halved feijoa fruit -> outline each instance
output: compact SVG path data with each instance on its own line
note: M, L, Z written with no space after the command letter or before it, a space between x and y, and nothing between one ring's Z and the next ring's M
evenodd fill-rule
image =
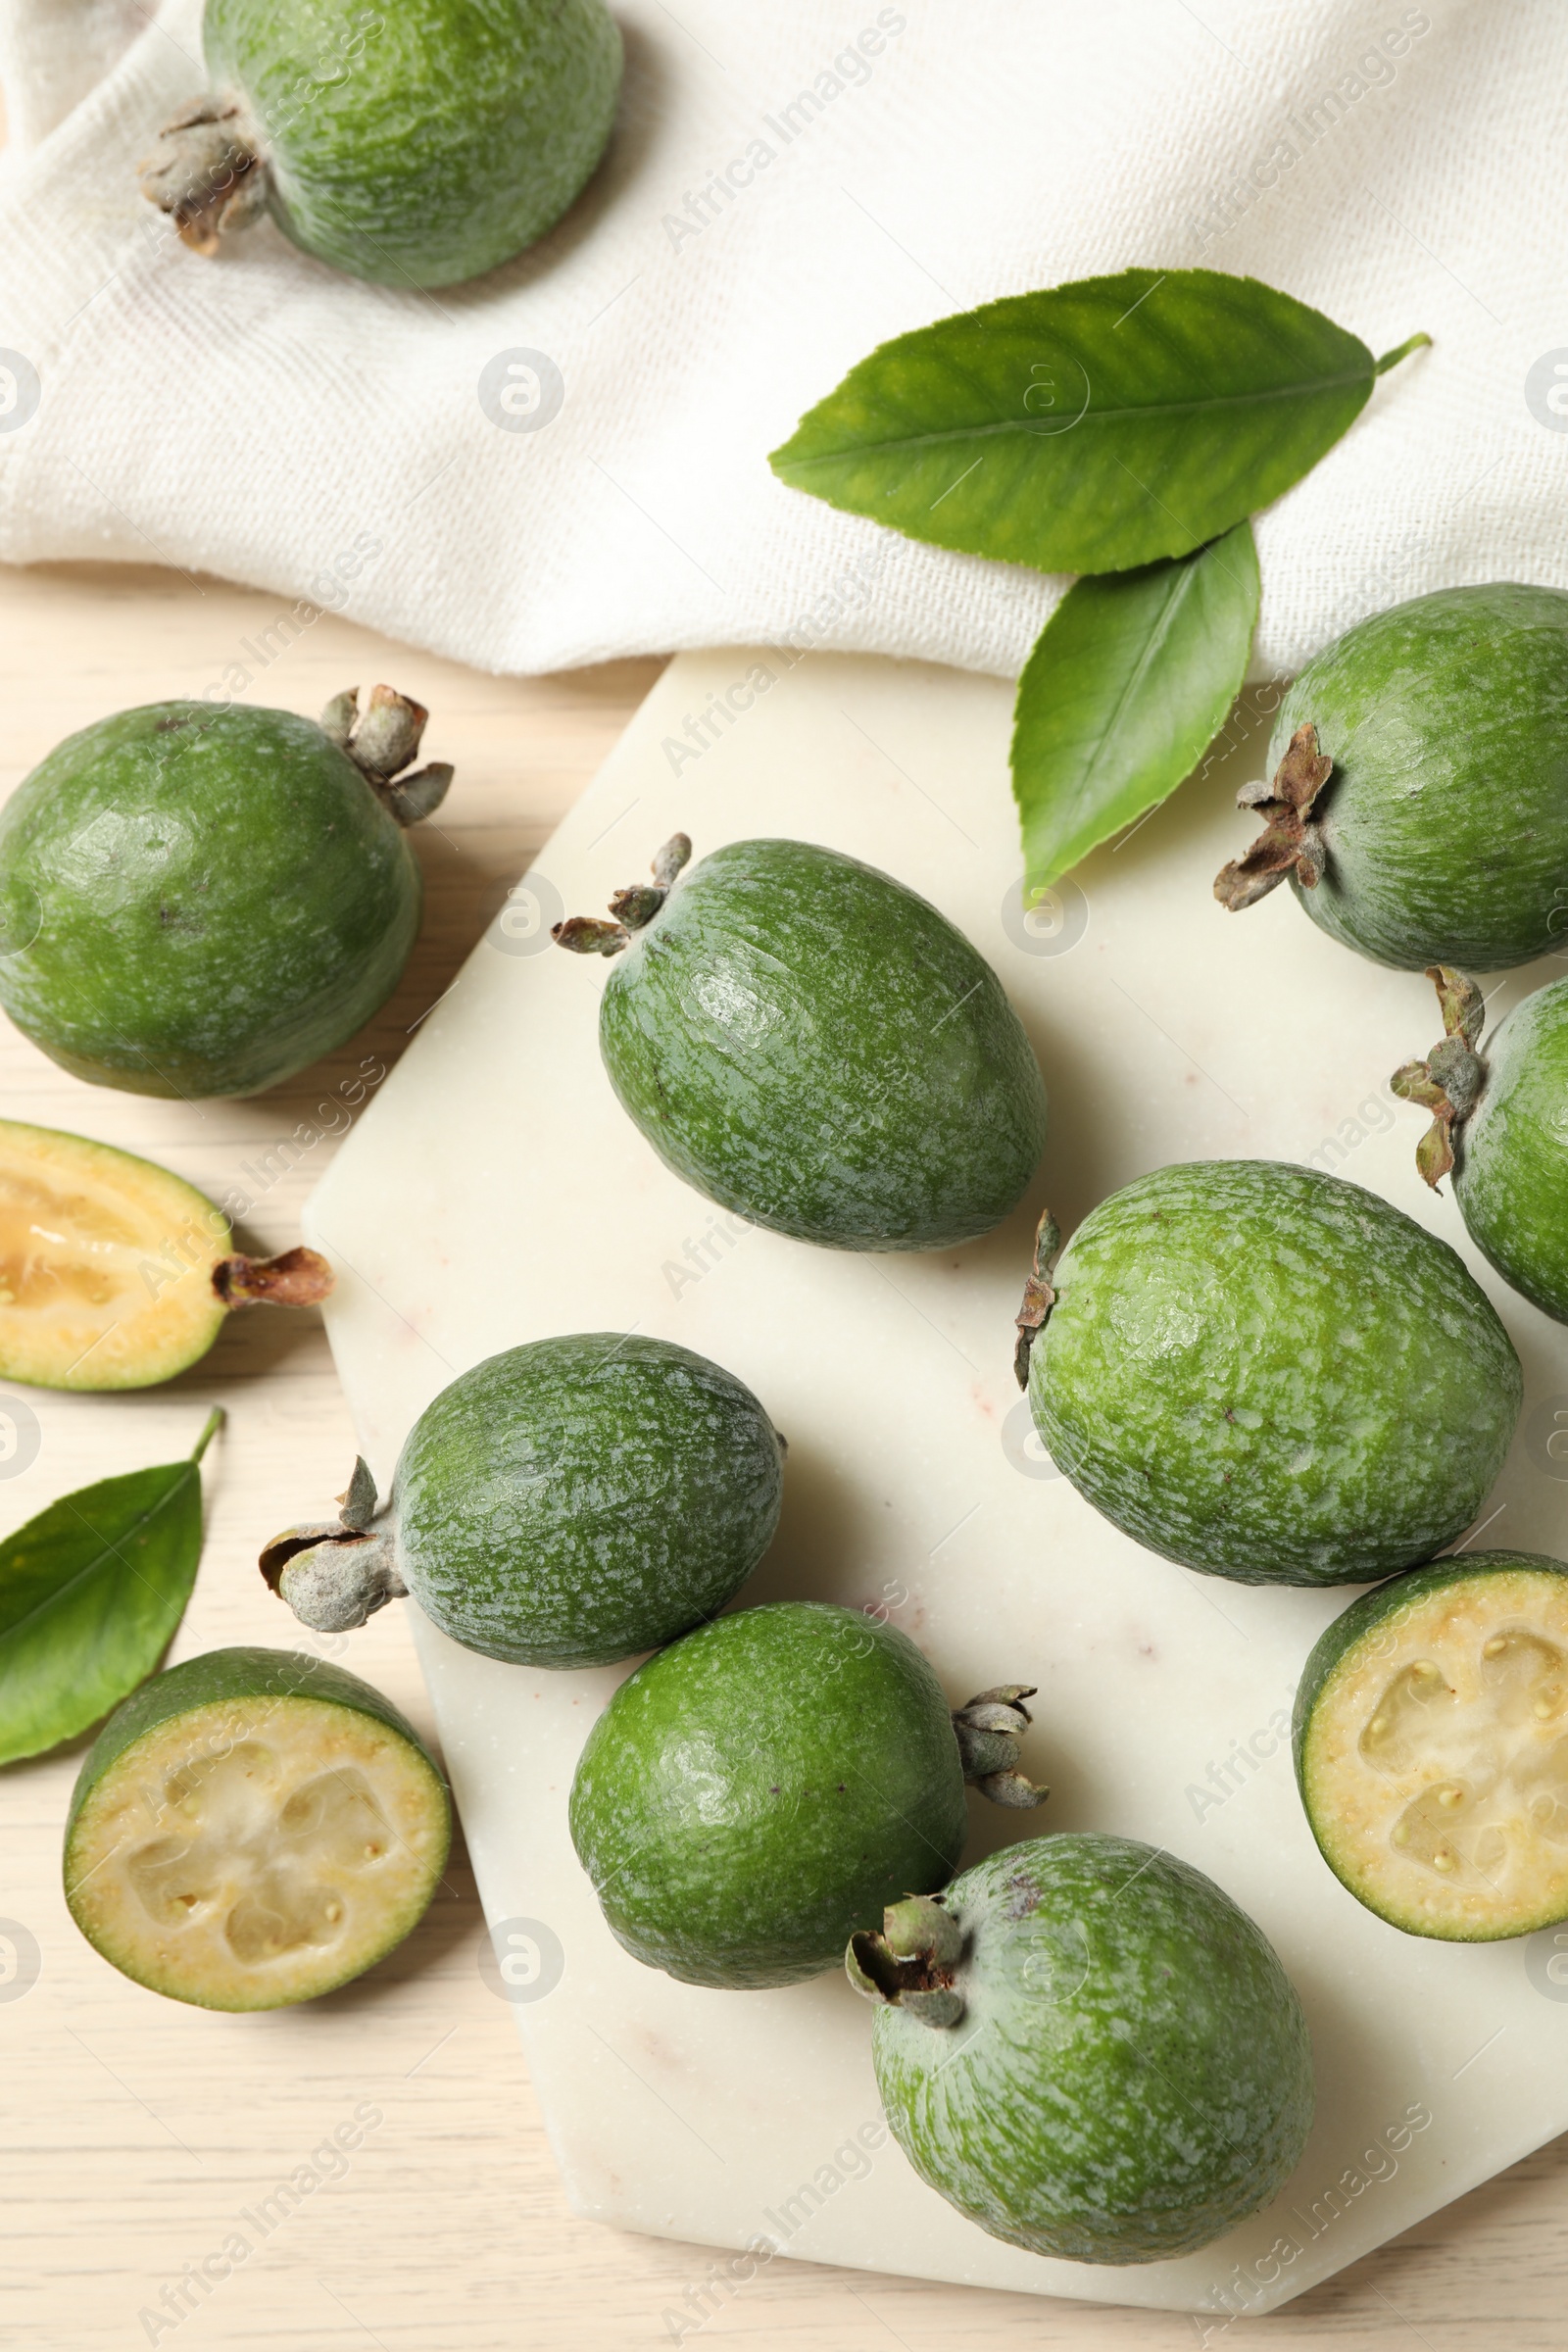
M0 1377L39 1387L94 1392L145 1387L167 1381L207 1353L231 1307L257 1301L303 1305L322 1298L332 1287L332 1271L316 1251L298 1248L267 1261L233 1254L228 1220L202 1193L157 1164L72 1133L0 1119Z
M1307 1660L1297 1699L1295 1737L1298 1781L1310 1826L1329 1867L1364 1905L1406 1933L1466 1942L1519 1936L1568 1918L1568 1565L1543 1555L1496 1551L1453 1556L1405 1574L1361 1596L1327 1629Z
M111 1716L81 1767L68 1821L64 1853L67 1903L87 1940L126 1977L168 1996L216 2010L259 2011L311 1999L360 1975L405 1938L428 1906L449 1853L451 1819L446 1783L416 1732L392 1704L361 1679L318 1658L260 1647L233 1647L193 1658L149 1681Z

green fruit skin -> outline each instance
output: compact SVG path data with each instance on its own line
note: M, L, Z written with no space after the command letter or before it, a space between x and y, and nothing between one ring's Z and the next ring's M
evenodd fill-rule
M1453 1187L1468 1232L1489 1260L1512 1287L1555 1319L1568 1322L1568 978L1532 994L1509 1012L1486 1046L1487 1076L1481 1100L1459 1134Z
M782 1452L777 1435L757 1397L732 1375L701 1356L657 1339L607 1333L543 1340L491 1357L458 1379L428 1406L405 1445L395 1478L393 1507L403 1578L432 1622L465 1646L510 1661L563 1668L605 1664L659 1646L718 1612L757 1566L776 1531L782 1496Z
M140 1740L172 1719L215 1703L265 1696L315 1700L371 1717L402 1738L424 1761L450 1837L451 1809L445 1779L418 1733L389 1699L361 1678L321 1658L259 1646L235 1646L201 1654L152 1677L112 1713L80 1766L66 1823L67 1882L70 1886L72 1834L85 1801L108 1768Z
M1452 1555L1406 1572L1358 1596L1323 1632L1304 1664L1295 1699L1292 1729L1293 1752L1298 1788L1310 1830L1328 1865L1363 1905L1408 1935L1432 1933L1404 1915L1371 1901L1365 1889L1344 1879L1324 1842L1307 1785L1306 1748L1316 1707L1350 1652L1412 1605L1445 1589L1496 1575L1525 1570L1568 1578L1568 1564L1545 1555L1516 1551L1496 1550ZM1494 1941L1480 1927L1469 1938L1446 1932L1439 1940Z
M1034 1420L1054 1460L1098 1510L1148 1548L1186 1565L1248 1584L1364 1584L1429 1557L1468 1526L1504 1462L1522 1401L1522 1368L1500 1320L1454 1251L1374 1194L1298 1166L1262 1160L1166 1166L1113 1194L1077 1230L1051 1277L1057 1300L1031 1353L1029 1391Z
M342 1044L373 1014L397 983L420 924L420 871L404 832L356 766L315 723L284 711L179 702L128 710L67 738L29 774L0 813L0 933L20 949L0 957L0 1001L18 1027L65 1069L92 1084L162 1097L248 1096L278 1083Z
M966 1935L955 1981L965 2010L955 2026L933 2030L897 2005L878 2008L872 2039L876 2078L892 2132L921 2179L992 2235L1047 2256L1114 2266L1172 2259L1203 2245L1273 2200L1298 2164L1310 2130L1314 2097L1309 2034L1295 1990L1261 1931L1209 1879L1172 1855L1115 1836L1060 1834L996 1852L954 1882L942 1898Z
M375 11L344 0L207 0L203 45L215 88L238 93L258 124L270 169L270 211L285 234L304 251L360 278L395 286L440 287L469 279L515 256L545 233L576 198L600 159L612 125L622 68L621 36L602 0L403 0Z
M1544 587L1500 583L1439 591L1358 623L1305 666L1282 702L1267 760L1272 773L1297 728L1310 720L1335 770L1314 810L1328 854L1326 874L1314 889L1291 880L1298 901L1323 930L1377 961L1412 970L1437 962L1489 971L1526 962L1554 947L1568 869L1568 593Z
M837 1967L854 1929L877 1926L891 1901L942 1886L958 1861L967 1823L962 1769L947 1701L931 1666L906 1635L858 1611L820 1603L773 1603L717 1619L647 1661L619 1689L588 1737L570 1795L572 1840L615 1936L638 1960L690 1984L742 1989L791 1984Z
M831 851L792 840L756 840L723 847L700 862L613 966L601 1004L601 1048L620 1102L667 1165L708 1197L753 1222L819 1245L857 1250L930 1250L966 1242L996 1227L1021 1198L1044 1149L1045 1086L1025 1033L993 969L937 909L883 873Z

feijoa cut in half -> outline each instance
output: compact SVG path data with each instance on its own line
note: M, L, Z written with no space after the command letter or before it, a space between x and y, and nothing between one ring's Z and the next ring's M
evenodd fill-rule
M1266 760L1272 782L1246 788L1241 805L1260 810L1266 827L1249 853L1220 872L1215 893L1232 909L1250 906L1288 876L1299 903L1324 931L1381 963L1413 970L1438 962L1487 971L1524 963L1555 947L1568 866L1568 593L1554 588L1493 582L1438 591L1362 620L1308 662L1283 698Z
M1541 1554L1499 1551L1457 1554L1407 1573L1357 1598L1321 1636L1303 1670L1295 1709L1294 1737L1298 1786L1315 1838L1330 1868L1366 1908L1408 1934L1471 1943L1522 1936L1568 1918L1568 1565Z
M453 771L441 763L408 774L428 713L407 698L377 686L362 713L355 689L334 699L319 724L285 711L184 701L137 708L94 723L62 743L24 779L0 813L0 1002L20 1030L64 1067L87 1082L161 1097L246 1096L277 1084L349 1039L396 986L419 926L422 881L405 830L440 803Z
M66 1898L80 1932L122 1975L167 1996L220 2011L263 2011L314 1998L362 1974L405 1938L426 1910L447 1861L452 1822L445 1781L417 1735L391 1702L359 1678L321 1659L260 1647L232 1647L192 1658L148 1681L111 1716L80 1768L68 1820L64 1860Z
M1295 1164L1239 1160L1164 1166L1110 1196L1081 1224L1052 1269L1057 1229L1045 1218L1020 1319L1019 1370L1044 1446L1088 1500L1141 1544L1188 1566L1249 1584L1368 1583L1428 1558L1469 1526L1505 1459L1522 1400L1522 1367L1499 1318L1454 1250L1375 1194Z
M232 1252L228 1220L202 1193L153 1162L64 1131L0 1119L0 1377L38 1387L81 1391L135 1389L167 1381L205 1355L232 1308L249 1303L308 1304L326 1297L332 1286L332 1270L317 1252L300 1247L264 1261Z
M617 1690L588 1736L568 1806L573 1842L615 1937L639 1960L687 1983L746 1990L793 1984L837 1966L852 1929L874 1925L891 1901L942 1886L956 1866L966 1830L965 1780L998 1803L1029 1808L1044 1796L1016 1768L1030 1688L1010 1685L981 1694L954 1714L925 1656L901 1630L858 1611L827 1604L782 1602L742 1610L698 1629L643 1664Z
M262 1572L303 1622L322 1632L347 1630L406 1592L452 1640L494 1658L558 1668L602 1665L657 1646L717 1612L753 1571L773 1537L781 1505L784 1445L757 1397L735 1376L696 1353L649 1336L607 1333L540 1340L486 1359L448 1386L422 1413L402 1448L388 1504L378 1512L371 1473L360 1462L336 1522L292 1527L263 1551Z
M188 246L211 256L224 234L269 214L298 248L355 276L394 287L439 287L468 279L522 252L566 210L593 172L611 132L622 68L621 36L602 0L398 0L395 6L368 9L355 0L206 0L202 41L212 88L172 120L142 170L143 192L172 218Z
M1309 2036L1298 1996L1264 1935L1215 1884L1176 1856L1119 1837L1062 1833L993 1853L933 1898L894 1904L879 1932L857 1934L846 1956L851 1983L876 2004L872 2059L893 2134L921 2178L988 2233L1041 2255L1112 2266L1173 2259L1202 2246L1272 2201L1300 2160L1315 2101Z
M715 850L677 884L692 846L682 833L658 855L653 884L628 887L611 901L612 922L578 917L555 926L560 945L618 958L601 998L600 1041L607 1071L623 1106L665 1163L702 1193L750 1221L818 1245L860 1250L934 1250L967 1242L997 1226L1019 1201L1044 1149L1046 1087L1027 1037L991 965L934 906L886 874L834 851L797 840L744 840Z
M1433 1122L1417 1149L1417 1167L1435 1189L1451 1168L1454 1194L1472 1239L1506 1281L1547 1314L1568 1322L1568 979L1559 980L1526 998L1509 1011L1482 1051L1485 1002L1477 982L1452 967L1433 967L1446 1034L1425 1059L1402 1066L1391 1081L1394 1091L1433 1111Z

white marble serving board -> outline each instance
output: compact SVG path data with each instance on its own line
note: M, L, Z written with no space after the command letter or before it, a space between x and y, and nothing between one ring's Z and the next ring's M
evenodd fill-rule
M1387 1075L1440 1033L1430 984L1374 967L1323 938L1283 890L1244 917L1216 906L1211 875L1250 835L1234 787L1261 767L1262 732L1063 885L1056 909L1024 924L1006 758L1011 690L990 679L892 662L739 652L679 658L420 1032L315 1196L306 1230L340 1269L328 1329L367 1453L384 1486L412 1420L450 1379L492 1351L549 1333L634 1327L707 1352L752 1384L791 1442L781 1535L743 1598L815 1597L883 1608L929 1652L955 1701L999 1681L1040 1685L1026 1767L1054 1790L1044 1813L1022 1819L974 1803L969 1858L1034 1831L1099 1828L1164 1845L1211 1875L1264 1927L1303 1997L1317 2057L1319 2116L1303 2164L1275 2207L1195 2256L1118 2270L1044 2260L990 2239L918 2181L879 2127L868 2012L839 1976L768 1994L702 1991L640 1967L612 1941L567 1839L566 1797L581 1740L623 1670L544 1674L468 1655L416 1616L416 1634L508 1991L574 2206L628 2230L996 2287L1235 2316L1269 2310L1568 2127L1568 1934L1470 1950L1404 1937L1362 1910L1320 1863L1296 1800L1284 1729L1302 1657L1348 1594L1246 1589L1172 1567L1116 1533L1037 1454L1011 1371L1012 1326L1037 1210L1048 1198L1067 1230L1105 1193L1161 1162L1215 1154L1301 1159L1374 1188L1464 1248L1452 1201L1429 1198L1412 1164L1420 1117L1389 1097ZM956 1254L859 1256L814 1250L727 1220L664 1170L617 1108L596 1051L597 998L609 967L548 947L555 915L598 912L677 827L705 852L760 832L815 838L884 866L934 900L994 962L1031 1030L1052 1094L1052 1135L1037 1188L1003 1231ZM1568 1334L1505 1292L1469 1250L1526 1363L1526 1414L1483 1542L1561 1550L1568 1458ZM693 2269L741 2290L765 2253ZM1494 1013L1561 966L1509 976ZM311 1516L327 1497L294 1494L286 1515Z

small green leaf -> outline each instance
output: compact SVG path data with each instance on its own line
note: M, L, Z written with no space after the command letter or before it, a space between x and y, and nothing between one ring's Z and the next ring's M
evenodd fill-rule
M59 1499L0 1544L0 1763L39 1753L88 1729L150 1675L181 1619L196 1574L203 1542L199 1462L223 1414L213 1412L190 1459L103 1481Z
M1191 552L1269 503L1301 477L1347 429L1368 398L1376 375L1428 336L1421 335L1376 364L1366 345L1313 309L1256 280L1203 270L1135 270L1001 300L892 340L858 364L769 460L785 483L940 546L1054 571L1106 572Z
M1046 887L1109 836L1166 798L1189 773L1218 729L1246 674L1261 585L1250 524L1245 520L1196 554L1130 572L1081 579L1069 590L1041 634L1020 676L1010 760L1026 858L1026 891Z

